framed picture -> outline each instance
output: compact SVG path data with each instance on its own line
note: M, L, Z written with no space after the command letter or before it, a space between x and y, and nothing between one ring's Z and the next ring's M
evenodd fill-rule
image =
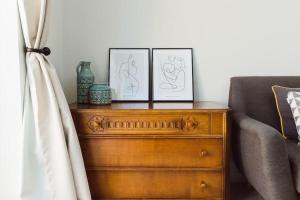
M149 94L150 88L149 90L150 72L149 67L150 53L150 49L142 48L109 48L109 83L112 90L112 101L149 101L150 96Z
M193 52L192 48L156 48L152 50L153 72L153 101L194 101L193 80L193 58L192 56Z

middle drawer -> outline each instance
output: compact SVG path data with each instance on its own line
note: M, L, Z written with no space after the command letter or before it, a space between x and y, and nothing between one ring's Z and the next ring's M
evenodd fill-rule
M107 167L111 166L116 167L187 167L218 168L222 167L223 159L223 140L220 138L146 138L105 138L101 137L97 138L89 138L81 137L80 140L81 146L86 167Z

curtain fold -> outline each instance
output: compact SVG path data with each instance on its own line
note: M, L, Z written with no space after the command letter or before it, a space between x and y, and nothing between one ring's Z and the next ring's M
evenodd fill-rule
M78 199L83 200L90 200L91 198L79 143L76 132L68 105L54 67L44 55L33 52L26 52L26 62L27 68L25 80L23 111L23 134L21 186L20 198L26 200L74 200ZM48 33L47 26L47 21L49 13L49 6L50 0L18 0L19 11L26 47L39 49L44 47Z

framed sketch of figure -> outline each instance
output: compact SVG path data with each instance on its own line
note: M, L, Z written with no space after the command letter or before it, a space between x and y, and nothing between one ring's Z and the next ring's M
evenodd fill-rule
M194 101L193 80L193 62L192 53L193 53L191 48L181 48L175 49L167 48L156 48L152 50L153 72L153 101Z
M150 72L149 71L150 49L142 48L110 48L109 51L109 83L112 90L112 101L148 101L150 97L149 92L149 83L150 79L149 76Z

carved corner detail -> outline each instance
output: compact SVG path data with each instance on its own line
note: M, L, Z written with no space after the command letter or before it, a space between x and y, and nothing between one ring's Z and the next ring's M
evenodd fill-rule
M197 129L199 125L199 122L192 117L185 117L187 118L183 118L182 121L182 129L185 130L190 130Z
M104 117L102 116L94 116L89 120L88 125L88 126L92 131L97 132L102 132L104 129L103 125Z

